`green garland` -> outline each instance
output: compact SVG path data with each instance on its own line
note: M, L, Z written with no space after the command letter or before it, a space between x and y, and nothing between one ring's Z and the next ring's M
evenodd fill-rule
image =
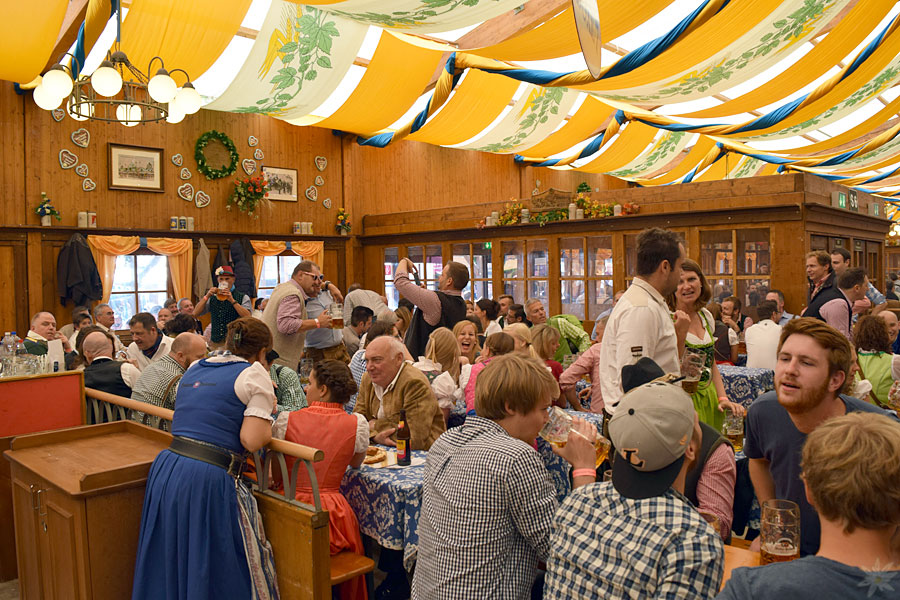
M202 134L198 139L196 143L194 156L197 163L198 171L211 180L229 176L235 172L240 159L233 141L224 133L215 130L211 130ZM205 148L212 138L219 140L225 146L229 153L230 159L230 164L220 169L212 169L208 166L204 152Z

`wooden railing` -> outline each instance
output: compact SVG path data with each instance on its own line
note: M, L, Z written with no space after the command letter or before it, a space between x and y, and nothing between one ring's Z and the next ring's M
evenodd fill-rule
M252 453L258 479L253 487L268 539L274 550L279 588L282 600L325 600L331 597L328 513L322 509L317 480L312 464L325 458L322 450L282 440L273 439L260 451ZM158 428L163 421L171 422L175 411L90 388L85 388L89 421L96 421L98 415L109 421L129 419L135 411L144 415L138 422ZM299 502L294 497L300 463L305 465L312 486L314 505ZM283 494L269 489L270 473L273 461L281 468ZM295 459L288 474L286 456Z

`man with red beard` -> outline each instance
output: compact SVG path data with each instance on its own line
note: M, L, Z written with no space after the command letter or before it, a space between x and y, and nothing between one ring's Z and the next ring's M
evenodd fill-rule
M807 500L801 476L801 451L807 435L828 419L852 412L874 412L894 416L875 406L840 393L849 379L851 360L851 347L846 337L820 320L806 317L792 320L784 326L777 353L775 371L775 391L762 395L751 405L746 422L744 452L750 460L749 472L759 503L775 498L793 501L799 505L801 516L801 556L816 554L819 546L820 526L817 513Z

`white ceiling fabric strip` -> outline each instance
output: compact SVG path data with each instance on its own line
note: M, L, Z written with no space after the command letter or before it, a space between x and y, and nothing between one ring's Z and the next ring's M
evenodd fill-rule
M411 31L416 33L443 32L475 25L514 9L525 3L522 0L347 0L335 4L323 5L322 8L332 13L361 23L390 29Z

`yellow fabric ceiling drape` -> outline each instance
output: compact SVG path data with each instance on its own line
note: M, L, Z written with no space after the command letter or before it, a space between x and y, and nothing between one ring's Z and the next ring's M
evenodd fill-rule
M596 173L600 173L622 167L642 153L653 140L657 132L656 128L644 125L637 122L631 122L620 132L618 137L595 158L577 169L581 171Z
M156 253L166 256L174 293L176 298L190 297L192 278L192 241L188 239L156 238L147 238L147 248ZM102 303L106 303L109 299L115 272L116 256L132 254L140 247L140 238L136 236L93 236L88 236L88 243L100 274L103 290Z
M189 2L178 0L134 0L122 24L121 46L136 67L143 71L154 56L160 56L164 61L167 69L181 68L185 70L191 78L197 78L211 66L235 36L252 0L193 0ZM174 78L181 85L183 76L179 74ZM159 66L155 62L151 77Z
M593 97L589 96L579 108L561 128L534 146L520 151L520 153L530 156L550 156L571 148L579 142L590 138L614 112L614 109Z
M707 136L699 136L696 142L685 157L673 168L659 176L649 179L635 179L634 181L644 186L661 185L678 181L703 160L703 159L715 146L716 142L711 139Z
M26 84L35 79L50 60L58 58L51 56L65 16L68 0L43 0L39 2L4 2L3 20L0 29L0 79Z
M286 242L282 241L251 241L251 245L255 251L254 260L254 272L257 288L260 282L265 256L276 256L281 254L286 250L287 246ZM324 242L307 242L291 242L291 249L295 254L313 262L321 267L324 253Z

